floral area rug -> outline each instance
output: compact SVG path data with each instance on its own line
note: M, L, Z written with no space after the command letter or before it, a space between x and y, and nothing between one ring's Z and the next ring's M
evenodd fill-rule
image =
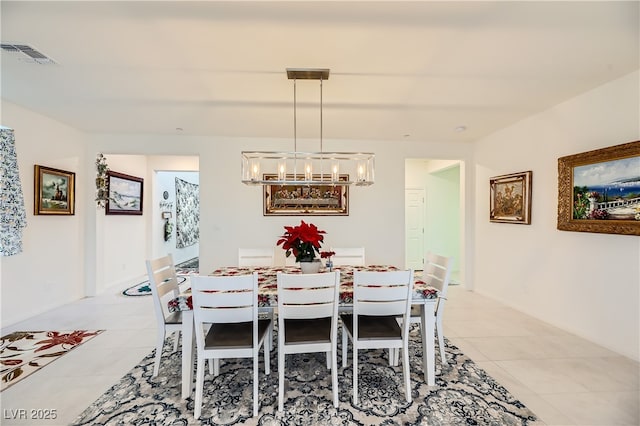
M142 282L126 289L126 290L122 291L122 295L127 296L148 296L152 294L151 291L150 283L147 279L147 281ZM182 284L186 281L186 277L182 276L177 276L178 284Z
M69 332L53 331L20 331L9 334L0 339L1 387L2 391L40 369L76 347L94 337L104 330L93 331L78 330Z
M265 377L262 359L260 363L259 388L260 407L258 417L252 417L252 359L226 360L221 364L220 376L214 377L206 370L202 414L199 420L194 419L194 393L189 399L181 400L180 372L181 368L180 351L172 353L172 345L169 341L165 346L159 376L153 377L153 352L89 407L76 420L74 425L194 425L395 425L532 425L538 423L536 416L504 388L477 366L456 347L447 342L448 366L442 367L436 356L436 387L428 387L424 381L419 333L416 327L412 333L410 353L412 394L414 402L406 403L402 378L402 366L392 367L388 365L387 350L360 351L359 388L360 401L357 406L352 404L352 367L339 368L339 408L332 407L331 380L324 354L287 355L284 412L277 412L278 397L277 348L271 352L271 374Z

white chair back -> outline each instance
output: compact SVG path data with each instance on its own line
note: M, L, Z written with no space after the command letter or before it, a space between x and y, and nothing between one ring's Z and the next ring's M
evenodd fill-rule
M257 347L257 337L258 305L257 301L258 291L258 276L257 272L250 275L222 276L192 276L192 296L194 316L196 327L196 342L198 347L205 348L204 335L202 331L204 325L220 323L254 322L254 347Z
M332 261L334 266L348 265L351 266L365 266L365 251L364 247L356 247L348 248L332 247L330 250L336 253L332 257Z
M281 272L277 273L278 295L278 319L279 323L287 319L310 319L331 317L337 322L339 288L340 282L340 271L335 271L330 273L306 274L286 274Z
M152 294L158 324L165 324L165 319L169 315L167 305L168 299L177 297L180 291L175 268L171 254L163 257L146 261L147 272Z
M354 321L357 325L358 315L379 316L408 316L410 312L413 287L413 269L405 271L387 271L383 272L365 271L354 271L353 308ZM354 331L357 336L357 328L354 323ZM408 332L408 324L403 332Z
M439 292L439 299L438 306L436 309L436 313L440 307L442 300L446 300L448 288L453 262L453 257L447 257L430 252L427 252L424 261L424 269L422 275L423 281L432 287L436 288Z
M239 248L238 253L238 266L244 267L251 266L274 266L274 256L275 256L273 248Z

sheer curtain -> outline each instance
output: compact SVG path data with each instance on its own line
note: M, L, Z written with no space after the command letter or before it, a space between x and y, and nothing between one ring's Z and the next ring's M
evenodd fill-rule
M14 130L0 126L0 256L10 256L22 252L22 232L26 224L26 215L15 147Z

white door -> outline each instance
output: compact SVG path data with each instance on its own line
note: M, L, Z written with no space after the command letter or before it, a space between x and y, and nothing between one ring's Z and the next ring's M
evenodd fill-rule
M424 248L424 231L425 193L424 189L405 189L405 252L406 256L405 263L407 268L423 270Z

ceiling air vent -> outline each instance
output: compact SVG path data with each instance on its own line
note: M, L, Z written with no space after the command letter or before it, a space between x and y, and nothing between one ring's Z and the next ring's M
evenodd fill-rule
M28 58L21 58L23 61L28 62L42 64L56 64L56 62L30 46L22 44L10 44L0 43L0 48L5 51L15 53L21 53Z

